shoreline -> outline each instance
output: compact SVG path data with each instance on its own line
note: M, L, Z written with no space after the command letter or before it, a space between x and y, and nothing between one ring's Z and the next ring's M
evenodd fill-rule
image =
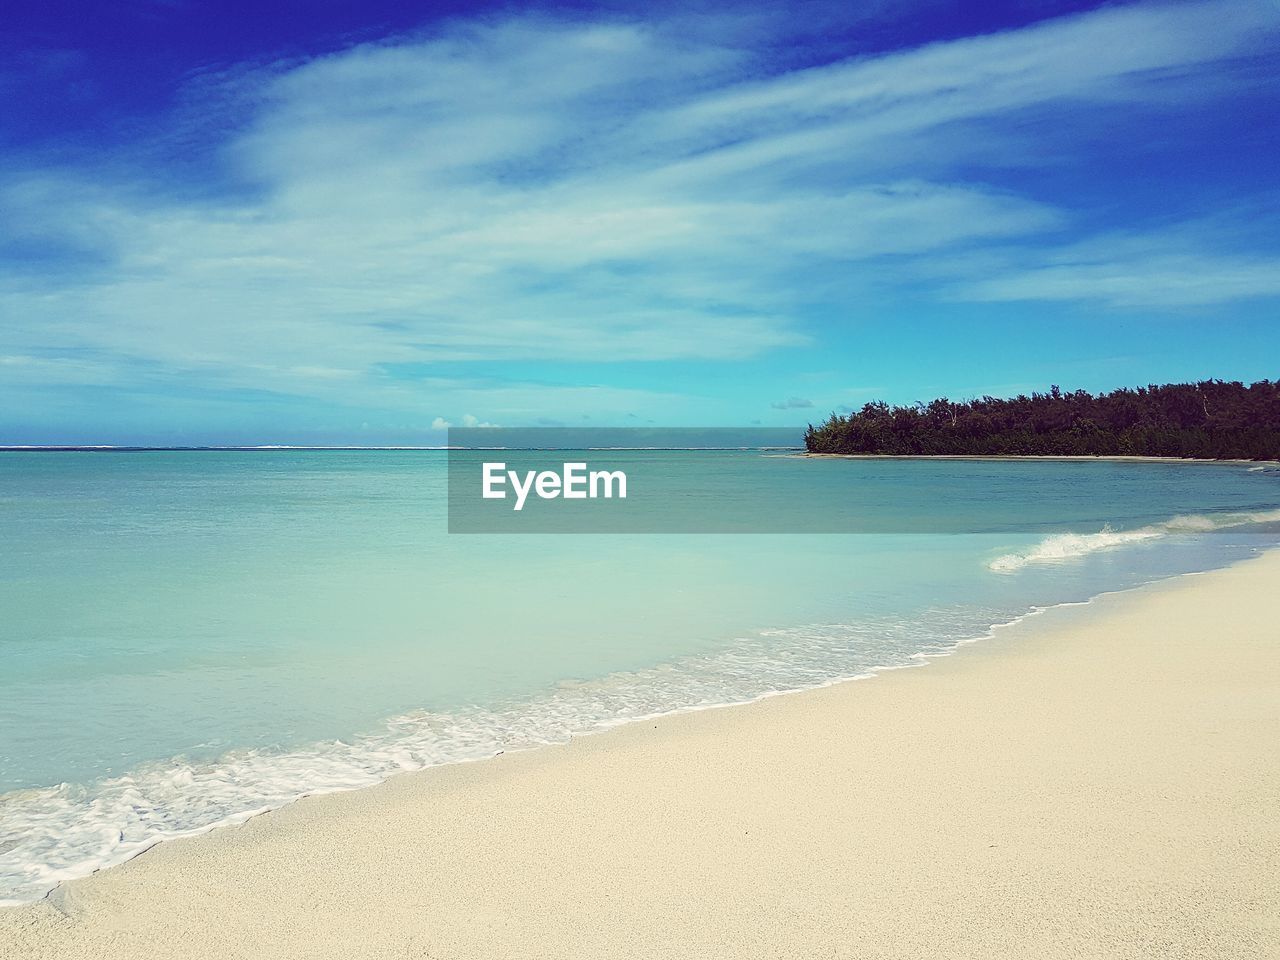
M550 834L573 846L574 830L557 818L554 804L547 806L546 790L578 798L605 793L610 801L593 803L591 815L599 820L584 839L597 841L587 873L606 885L620 881L606 866L611 849L594 828L619 816L644 837L663 822L635 822L626 812L695 808L697 829L670 827L676 852L666 843L632 850L633 854L657 859L654 865L676 887L688 891L690 875L702 877L710 869L718 882L734 884L706 862L741 853L741 841L717 830L717 819L744 815L761 835L785 830L808 805L789 807L786 797L762 785L772 775L794 783L798 794L817 806L857 810L860 799L868 819L906 813L911 797L899 797L886 812L883 797L841 780L843 738L832 736L832 722L839 714L856 714L882 735L860 745L847 762L878 752L902 737L901 723L917 724L936 696L963 701L974 692L966 683L989 681L997 674L1003 698L1039 681L1034 658L1069 661L1087 653L1088 676L1104 687L1143 682L1105 662L1116 650L1098 647L1097 634L1114 633L1116 620L1141 623L1143 616L1163 621L1174 632L1216 595L1219 608L1231 593L1232 609L1220 609L1221 631L1250 625L1266 634L1259 647L1268 670L1260 675L1275 703L1280 700L1280 659L1275 652L1277 634L1264 626L1280 621L1280 604L1257 590L1280 577L1280 551L1273 550L1231 567L1157 582L1133 590L1102 595L1082 604L1055 606L993 629L989 638L960 645L947 656L924 660L930 670L881 670L874 684L837 683L735 705L676 713L575 738L568 743L501 755L483 763L452 764L395 776L378 786L305 798L235 826L224 826L198 836L161 843L126 863L63 885L43 902L0 910L0 956L90 956L165 955L181 938L211 936L210 955L235 951L223 937L227 924L258 926L254 916L270 916L295 937L309 937L299 923L334 943L344 939L332 926L337 918L272 902L272 888L302 884L313 898L360 901L361 892L390 886L409 898L426 896L431 924L454 931L440 941L446 956L499 956L528 936L549 937L544 956L575 955L562 922L526 908L517 941L467 935L475 915L500 915L503 898L476 890L471 898L450 899L449 889L475 882L477 873L491 879L494 864L529 867L531 851L543 851L543 868L559 876L567 864L541 842ZM1194 669L1183 685L1194 691L1196 675L1228 673L1231 685L1250 673L1249 665L1228 663L1237 657L1192 650L1183 656ZM914 868L932 876L929 860L919 858L918 838L897 836L903 847L880 850L894 877L911 877ZM989 776L990 738L967 757L974 767L950 783L960 793ZM388 942L413 942L428 917L405 916L381 929ZM862 835L854 850L838 842L826 851L857 877L855 852L878 846L874 837ZM481 815L478 822L455 816L443 830L422 813L440 805ZM881 755L881 764L856 763L868 780L892 787L893 762ZM201 887L219 895L211 902L193 903L182 894L182 877L201 875ZM335 857L352 835L366 837L381 853L367 864L356 846L349 858ZM670 778L670 767L702 786L683 797L676 781L665 790L652 786L653 776ZM707 767L745 779L739 790L722 796L723 784L705 782ZM809 945L795 956L829 952L835 940L806 939L803 929L791 932ZM1275 794L1277 760L1271 754L1260 758L1266 791ZM432 885L425 863L446 864L454 884ZM907 742L897 761L918 776L926 774ZM425 846L444 855L419 862L395 852ZM1259 720L1272 726L1256 731L1259 744L1280 730L1275 710ZM795 883L811 885L819 881L802 866L789 861ZM323 943L312 941L306 950L294 954L282 942L280 955L327 955ZM596 929L594 955L609 955L607 929ZM1274 837L1279 818L1261 803L1257 811ZM1254 924L1250 937L1277 936L1268 943L1280 948L1280 932ZM496 822L486 816L482 796L498 802L503 814ZM646 896L674 909L650 876ZM398 865L387 875L368 865L386 856ZM705 855L690 861L676 854L690 844ZM111 938L116 954L103 938L107 931L133 931L122 940ZM1262 874L1248 879L1276 904L1276 890L1261 890ZM621 939L631 924L645 925L640 916L612 931ZM1234 951L1201 955L1250 956L1239 942ZM793 738L777 743L778 729L790 725ZM945 733L934 723L925 730L935 741ZM576 924L608 922L574 913ZM379 932L359 923L365 943ZM399 832L379 825L386 817L399 824ZM1058 956L1052 951L1022 949L1028 955ZM743 905L742 890L723 907ZM753 916L742 915L737 924L759 925ZM957 714L962 726L973 719L969 710ZM1176 744L1161 743L1163 753L1174 756ZM786 944L774 942L775 955L787 955ZM722 923L710 925L726 936L733 932ZM681 952L676 942L666 942L663 950ZM543 897L557 898L555 891L538 887ZM938 811L927 808L916 813L923 819ZM529 782L539 783L545 790L529 792ZM1171 618L1170 607L1188 608ZM774 912L771 922L788 925ZM951 793L933 794L939 803ZM347 954L358 948L347 939ZM1182 791L1194 784L1179 780ZM983 702L969 703L981 713ZM247 877L249 890L237 886Z
M1085 608L1112 594L1124 594L1224 568L1220 567L1163 577L1133 586L1103 591L1088 598L1033 606L1007 620L991 623L943 648L908 654L906 662L870 664L853 673L843 674L797 686L781 686L737 699L670 707L646 714L618 717L573 729L566 738L518 745L498 744L492 753L458 755L416 767L403 767L376 774L361 772L362 783L343 777L341 785L314 783L285 798L278 797L228 813L217 821L177 827L132 843L128 850L92 865L87 863L59 870L65 876L57 885L36 897L0 899L0 912L28 906L57 895L62 886L121 866L149 852L159 844L188 839L240 825L253 818L270 814L305 799L374 788L397 776L424 774L448 765L489 761L501 756L563 746L582 738L606 734L621 728L699 712L744 707L777 697L785 697L875 678L897 671L926 666L931 662L953 656L970 645L990 642L1005 630L1014 630L1058 609Z
M1158 580L1117 591L1106 591L1082 601L1070 601L1034 607L1005 621L990 624L983 633L957 640L946 648L932 652L919 651L909 655L908 662L871 665L855 674L833 676L829 679L800 686L773 689L742 699L675 707L648 714L620 718L572 731L567 739L515 746L507 746L487 755L461 756L416 768L398 770L361 784L338 786L316 785L289 798L266 806L247 808L212 823L178 828L165 834L151 837L125 854L68 876L42 895L28 899L0 899L0 912L32 905L50 898L56 900L59 890L65 885L123 865L145 854L159 844L188 839L242 824L253 818L272 813L290 805L309 798L369 789L381 785L394 777L417 774L460 763L476 763L493 760L500 756L562 746L578 739L605 734L623 727L657 721L685 714L747 706L775 697L784 697L875 678L894 671L916 668L953 655L970 644L990 642L1000 631L1013 628L1058 608L1084 607L1111 593L1131 592L1162 581ZM1176 579L1206 571L1197 571L1164 579Z
M986 455L970 454L936 455L917 454L913 455L816 453L805 451L794 455L803 458L826 459L879 460L948 460L992 462L1015 461L1151 463L1270 466L1280 467L1280 461L1272 460L1186 458L1130 455Z

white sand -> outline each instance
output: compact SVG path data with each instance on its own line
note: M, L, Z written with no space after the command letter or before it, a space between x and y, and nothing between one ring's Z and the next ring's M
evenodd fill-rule
M67 885L44 903L0 913L0 956L66 958L635 957L1280 958L1280 552L1236 567L1046 614L924 668L739 707L667 718L551 748L404 776L369 790L308 799L240 826L162 845L127 864Z

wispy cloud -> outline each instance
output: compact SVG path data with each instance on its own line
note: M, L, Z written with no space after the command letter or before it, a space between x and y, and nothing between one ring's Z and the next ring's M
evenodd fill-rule
M102 383L131 365L138 374L410 409L443 408L423 393L454 396L447 408L510 419L571 397L530 383L471 396L454 376L413 384L387 378L387 365L491 361L736 360L813 341L805 312L818 300L831 308L884 280L887 257L900 284L934 275L935 260L985 250L991 273L947 286L941 296L975 300L1064 299L1180 304L1280 294L1273 260L1255 255L1150 253L1113 261L1102 246L1087 256L1071 248L1075 212L982 176L981 170L1033 161L1018 125L1029 115L1071 121L1081 105L1146 104L1197 91L1209 64L1249 56L1276 38L1277 18L1259 5L1213 1L1111 8L1013 31L777 73L761 50L667 23L581 22L532 16L457 24L429 35L358 46L320 59L236 70L192 85L183 116L216 115L220 131L202 131L212 181L195 185L158 167L9 172L0 189L9 250L26 250L0 273L0 351L49 376ZM620 411L655 402L646 391L618 390L606 398ZM779 410L810 405L792 397Z
M793 396L786 399L773 402L770 406L774 409L781 410L804 409L813 407L814 403L808 399Z
M1217 304L1242 299L1280 296L1280 259L1224 258L1205 252L1192 255L1176 254L1119 260L1100 259L1043 266L974 283L958 291L960 298L983 301L1092 300L1118 307L1173 307Z
M1101 234L1083 241L1044 248L1031 255L1009 251L1004 262L983 278L957 284L953 291L956 298L981 301L1067 300L1096 302L1115 307L1194 307L1255 298L1280 297L1280 251L1269 254L1241 248L1240 237L1252 231L1235 229L1220 217L1207 217L1167 225L1156 231ZM1248 214L1265 220L1280 216L1280 205L1265 203Z

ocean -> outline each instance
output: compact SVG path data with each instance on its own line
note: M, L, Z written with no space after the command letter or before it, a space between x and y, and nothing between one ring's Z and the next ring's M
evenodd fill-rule
M609 451L610 463L648 477L672 470L663 516L687 514L687 529L706 529L707 501L682 501L680 477L701 476L700 495L714 500L716 488L783 490L786 502L834 503L855 491L890 487L901 494L893 521L865 532L737 533L666 533L449 534L446 454L429 450L11 452L0 460L0 904L36 900L61 881L127 859L158 841L241 820L308 794L372 785L399 771L492 756L664 713L723 705L919 664L1047 607L1236 562L1280 541L1280 470L1255 464L814 460L769 451ZM956 521L980 499L981 524Z

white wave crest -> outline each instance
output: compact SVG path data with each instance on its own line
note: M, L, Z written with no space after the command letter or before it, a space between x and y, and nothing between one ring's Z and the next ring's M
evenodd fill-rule
M1008 553L994 559L987 565L991 571L999 573L1014 573L1030 565L1061 563L1080 559L1092 553L1136 544L1178 534L1204 533L1252 524L1280 522L1280 510L1211 515L1180 515L1163 522L1129 530L1115 530L1108 525L1094 533L1063 533L1050 535L1025 552Z

